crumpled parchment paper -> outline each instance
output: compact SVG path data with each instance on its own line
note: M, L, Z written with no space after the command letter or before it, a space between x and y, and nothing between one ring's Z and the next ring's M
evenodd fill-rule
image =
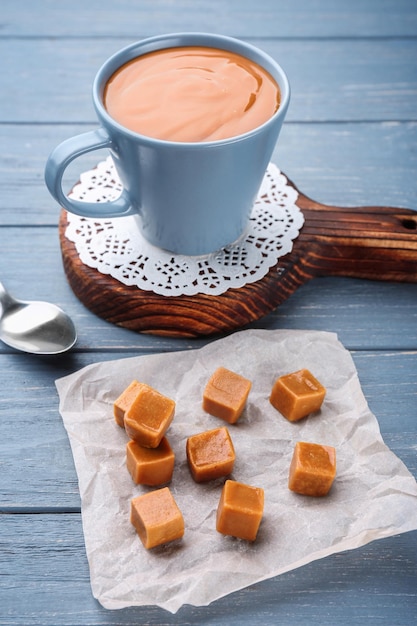
M383 443L377 420L366 403L351 356L332 332L247 330L239 332L195 350L129 358L94 364L55 382L60 398L60 411L69 436L77 472L82 503L82 518L93 594L105 608L115 609L136 605L157 605L174 613L184 604L205 605L229 593L339 551L355 548L377 539L417 529L417 483L405 466ZM185 535L181 541L147 551L142 545L130 521L130 499L150 489L134 485L125 465L127 436L113 419L113 402L134 378L145 382L176 401L176 414L167 436L176 454L176 464L170 488L185 518ZM198 485L192 479L187 466L185 448L187 436L223 425L228 426L237 456L232 478L265 489L265 509L257 540L251 543L220 535L215 528L215 518L223 480ZM324 498L310 498L290 492L287 486L289 465L296 441L307 441L335 446L337 455L337 475L330 493ZM321 411L297 423L289 423L269 403L270 390L277 376L307 367L328 390ZM228 425L201 409L202 392L210 375L220 364L250 379L253 385L244 413L236 425Z

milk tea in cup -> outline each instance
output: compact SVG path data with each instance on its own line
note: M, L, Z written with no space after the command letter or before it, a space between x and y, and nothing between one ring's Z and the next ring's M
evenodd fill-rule
M162 140L182 142L200 142L221 140L243 134L263 124L278 110L280 103L280 90L278 84L266 70L257 63L236 53L214 48L190 46L165 49L143 55L126 63L111 76L106 85L103 100L106 110L120 124L137 133Z

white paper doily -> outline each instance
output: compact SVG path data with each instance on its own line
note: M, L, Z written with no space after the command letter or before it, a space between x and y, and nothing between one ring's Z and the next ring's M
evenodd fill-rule
M219 295L231 288L239 288L262 279L279 259L292 250L292 244L304 222L303 214L295 204L298 196L296 190L288 184L287 179L274 164L270 163L254 206L247 230L238 241L212 254L201 256L191 256L177 255L155 247L145 240L139 229L137 218L131 216L112 219L96 219L80 217L68 212L68 226L65 233L67 238L74 243L80 259L84 264L116 279L121 283L165 296L194 295L198 294ZM95 168L82 174L79 183L73 188L71 195L74 199L96 202L112 200L120 194L122 186L110 156Z

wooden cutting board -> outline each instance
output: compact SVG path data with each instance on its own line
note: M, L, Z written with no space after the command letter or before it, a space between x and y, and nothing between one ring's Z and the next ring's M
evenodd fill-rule
M65 210L61 211L59 227L60 241L65 272L74 293L89 310L107 321L134 331L174 337L195 337L227 332L240 328L268 314L284 301L300 286L313 278L321 276L338 276L417 283L417 212L407 209L378 206L347 208L324 205L312 200L299 191L292 182L288 181L299 192L297 204L303 213L305 222L291 252L279 260L261 280L238 289L231 289L219 296L205 295L167 297L126 285L83 264L73 243L66 238L67 214Z

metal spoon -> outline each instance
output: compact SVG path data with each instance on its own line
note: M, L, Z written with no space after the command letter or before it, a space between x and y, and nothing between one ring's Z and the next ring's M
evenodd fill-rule
M77 335L75 327L71 319L57 306L46 302L36 301L29 302L17 300L11 296L0 282L0 339L6 344L20 351L44 355L59 354L70 349L76 341Z

